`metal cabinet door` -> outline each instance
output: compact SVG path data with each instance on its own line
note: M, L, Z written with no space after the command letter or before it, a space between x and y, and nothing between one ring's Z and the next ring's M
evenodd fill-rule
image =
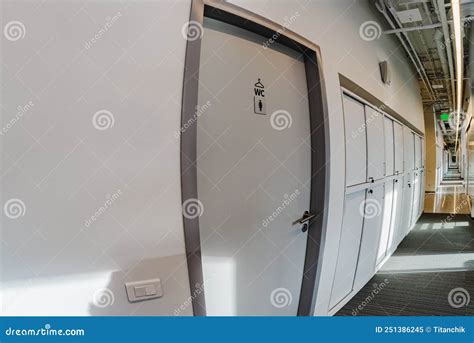
M343 93L344 120L345 128L345 153L346 167L345 171L346 175L346 186L350 186L365 183L367 176L367 153L366 130L364 105L358 101Z
M357 262L364 218L363 215L363 207L365 203L365 190L363 190L346 195L345 199L344 214L342 228L339 245L337 261L330 302L331 309L347 296L353 290L354 277L356 272Z
M394 181L390 180L391 181L385 182L385 184L383 210L383 217L381 226L381 230L379 244L377 256L377 266L384 259L387 254L388 246L392 228L392 217L393 207L395 206L394 189Z
M384 192L385 186L383 184L376 187L367 189L364 210L363 209L364 222L357 265L357 269L354 284L354 288L357 289L367 283L374 274L382 225L384 200Z
M403 132L403 128L399 123L395 122L394 123L394 149L395 153L394 164L395 174L402 174L404 171L404 145Z
M365 105L367 139L367 182L372 182L381 179L385 176L385 158L384 135L384 117L382 114L371 107Z
M384 117L384 139L385 145L384 143L385 149L385 172L386 176L394 175L395 171L394 166L395 168L395 158L394 153L395 155L394 144L394 127L393 120L387 117Z

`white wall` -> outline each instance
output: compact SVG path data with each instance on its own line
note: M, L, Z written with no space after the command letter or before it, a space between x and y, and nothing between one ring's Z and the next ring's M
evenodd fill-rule
M186 41L181 34L183 23L189 19L190 1L11 1L1 2L2 33L4 24L14 20L22 22L27 33L23 39L10 41L2 34L2 108L2 206L10 198L22 199L26 208L25 215L14 220L2 215L2 314L10 315L171 315L184 304L179 313L185 315L193 313L185 301L190 297L184 248L181 212L179 142L173 135L180 128L180 108L184 57ZM161 299L132 304L127 301L123 282L160 277L165 295ZM104 109L113 113L114 126L102 131L93 127L93 114ZM106 203L109 195L111 204L88 228L85 222ZM17 116L17 107L33 103L5 133L6 124ZM102 294L104 303L105 307L94 305L93 296ZM96 34L98 38L95 43L90 41Z
M11 198L23 199L26 206L26 215L14 220L2 217L2 260L3 314L67 314L76 315L99 314L172 314L189 296L180 208L179 161L179 143L173 136L180 126L180 105L185 42L181 34L182 25L189 17L189 1L148 1L66 2L48 1L35 5L11 0L2 2L2 22L18 20L26 25L25 39L11 42L2 37L2 102L3 125L16 115L17 107L32 101L35 105L3 136L2 184L3 202ZM422 105L415 75L395 37L382 35L379 39L368 42L361 39L358 28L365 22L373 19L384 25L367 1L337 1L323 0L310 2L237 0L232 2L281 24L297 11L300 17L289 28L321 46L329 113L331 170L327 233L325 238L323 265L319 275L316 314L327 314L341 228L344 194L344 154L342 106L338 72L347 77L386 103L420 130L424 131ZM163 299L130 305L125 299L123 281L156 276L165 281ZM103 109L111 111L115 119L114 127L103 131L95 130L91 121L95 112ZM91 305L94 292L104 286L114 292L114 305L103 308ZM123 194L90 227L85 228L83 223L119 188ZM87 50L84 46L106 23L106 17L120 12L122 16ZM381 84L378 63L387 58L392 68L392 85ZM188 307L180 314L191 314Z

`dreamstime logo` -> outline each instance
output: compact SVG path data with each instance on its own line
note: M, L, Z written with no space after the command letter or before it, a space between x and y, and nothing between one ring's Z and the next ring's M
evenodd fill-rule
M357 307L352 310L352 314L353 316L357 316L361 311L375 299L376 295L377 295L386 287L389 282L389 280L387 279L383 279L385 280L380 283L381 284L373 283L373 289L368 295Z
M381 27L377 22L373 21L367 21L360 25L359 34L362 39L366 41L372 41L377 39L380 38L382 31Z
M204 292L204 288L205 284L196 283L194 289L191 294L185 301L185 302L175 309L174 314L176 316L178 316L189 307L192 306L193 301L201 294Z
M455 38L455 34L453 33L447 37L444 41L442 40L439 41L441 45L442 49L446 49L451 43ZM469 29L474 18L473 16L472 16L464 18L463 28L464 26L465 30Z
M382 210L381 204L375 199L366 199L360 203L359 211L362 216L367 219L370 219L376 217L380 215Z
M101 288L103 289L99 289L94 292L92 301L95 306L100 308L104 308L110 306L114 303L115 298L113 293L110 289L106 288Z
M0 135L4 135L29 111L31 110L31 109L34 105L33 101L29 101L26 105L20 106L17 107L17 112L13 118L9 121L7 122L5 126L0 129Z
M114 121L114 116L110 111L106 110L100 110L95 113L92 119L93 126L98 130L102 130L100 131L106 130L113 127L114 125L115 119Z
M24 38L26 34L26 29L24 25L24 24L19 21L10 21L5 25L4 30L4 35L6 39L13 42Z
M116 200L122 195L122 192L119 188L116 192L111 195L109 193L106 197L107 199L103 204L103 205L98 208L93 215L88 218L84 223L84 227L88 228L96 221L100 218L103 213L109 209Z
M195 108L195 112L193 116L186 122L181 126L180 130L175 132L174 134L175 138L179 138L181 135L183 133L197 121L200 116L206 112L211 105L211 101L207 101L204 105L200 106L198 104Z
M382 113L380 112L379 111L382 111L385 109L385 105L380 105L382 106L378 107L378 111L375 110L370 111L371 115L366 117L366 121L355 130L352 131L352 137L353 139L357 138L360 134L365 134L366 130L366 128L372 121L380 116L382 116Z
M460 213L462 209L466 206L469 206L470 198L465 198L463 201L457 204L453 212L449 214L446 218L441 221L442 225L447 225L456 215L456 214Z
M458 119L457 111L454 111L449 114L448 121L450 128L454 130L462 128L465 122L466 114L462 111L460 111L459 116L459 118Z
M188 199L183 203L182 208L183 216L189 219L193 219L199 217L203 214L204 210L204 206L200 200L193 198L189 198L191 199Z
M275 288L271 293L270 297L270 301L273 306L277 308L282 308L291 305L292 301L292 295L290 291L286 288Z
M290 205L300 194L299 188L298 190L297 188L294 192L289 195L285 194L280 206L279 206L273 211L271 215L266 218L262 221L262 226L266 228L267 227L286 209L286 207Z
M183 24L182 29L182 34L183 38L188 40L189 41L194 41L202 38L203 34L203 28L201 24L199 22L195 21L190 21Z
M277 30L267 41L263 43L263 48L266 49L278 39L281 35L283 33L293 24L300 15L299 12L295 12L294 14L289 17L284 17L283 23L280 29Z
M292 124L292 117L290 113L284 110L278 110L274 112L273 112L270 118L272 128L279 131L289 128Z
M84 45L85 49L87 50L91 48L97 41L101 39L101 38L115 23L122 15L120 11L111 17L110 16L106 17L106 20L104 25L96 32L94 36L87 41Z
M16 219L25 215L26 211L26 207L24 202L22 200L15 198L13 198L9 200L4 204L4 212L7 217L11 219Z
M452 308L460 308L466 306L470 303L470 296L469 292L465 289L461 287L457 287L459 288L454 288L449 292L448 297L448 302Z

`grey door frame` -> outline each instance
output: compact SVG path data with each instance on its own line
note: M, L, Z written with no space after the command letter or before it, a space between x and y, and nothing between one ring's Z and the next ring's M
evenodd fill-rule
M327 225L327 210L325 206L328 202L329 189L329 133L325 85L322 71L321 56L319 47L297 34L269 20L234 5L219 1L209 0L192 0L185 60L182 100L181 137L181 175L182 203L190 199L198 199L196 159L197 143L197 116L201 43L204 17L212 18L258 34L302 53L304 60L308 92L311 138L311 179L310 212L317 215L309 226L304 267L298 311L298 316L307 316L312 314L315 305L316 283L321 262L321 247ZM183 216L185 246L193 312L197 316L205 316L206 312L199 226L199 216Z

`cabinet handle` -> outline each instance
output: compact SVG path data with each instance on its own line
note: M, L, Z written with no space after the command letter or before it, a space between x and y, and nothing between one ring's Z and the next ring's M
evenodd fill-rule
M367 191L369 192L367 193L372 194L373 192L373 190L371 189Z
M375 182L373 177L369 177L369 181L372 183L374 183Z

